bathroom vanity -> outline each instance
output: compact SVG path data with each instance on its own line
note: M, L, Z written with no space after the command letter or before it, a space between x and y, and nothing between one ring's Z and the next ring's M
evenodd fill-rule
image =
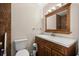
M76 55L78 50L77 49L77 40L69 38L60 37L56 37L48 35L37 35L35 38L35 42L37 43L38 47L37 54L35 55L40 56L75 56Z

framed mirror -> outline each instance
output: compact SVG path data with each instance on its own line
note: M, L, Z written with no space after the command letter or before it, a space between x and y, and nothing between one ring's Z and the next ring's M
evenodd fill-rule
M70 32L70 5L72 4L69 3L67 4L52 12L46 15L45 16L45 31L48 32L62 33L64 33L69 34Z

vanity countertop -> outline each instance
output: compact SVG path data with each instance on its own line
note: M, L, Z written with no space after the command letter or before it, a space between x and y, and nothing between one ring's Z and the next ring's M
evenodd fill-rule
M74 39L65 37L54 36L46 35L38 35L35 37L39 37L49 41L54 42L57 44L67 47L69 47L74 44L77 40L78 39Z

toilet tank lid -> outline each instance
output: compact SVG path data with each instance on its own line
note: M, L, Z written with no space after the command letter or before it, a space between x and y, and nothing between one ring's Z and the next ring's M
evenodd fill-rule
M18 40L13 40L16 42L25 41L29 39L16 39Z

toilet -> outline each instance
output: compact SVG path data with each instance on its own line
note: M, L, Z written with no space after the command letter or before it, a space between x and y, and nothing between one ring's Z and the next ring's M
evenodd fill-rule
M18 40L14 40L15 47L16 51L17 51L15 56L29 56L29 52L26 48L27 44L27 39L20 39Z

